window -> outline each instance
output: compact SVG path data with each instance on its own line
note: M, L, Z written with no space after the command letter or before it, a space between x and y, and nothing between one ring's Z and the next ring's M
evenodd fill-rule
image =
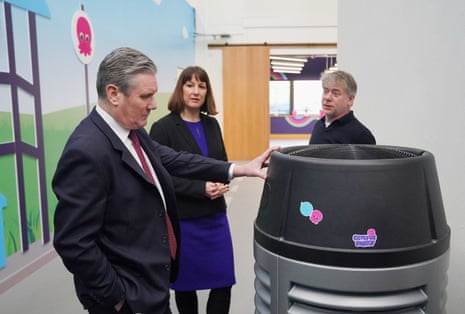
M307 115L314 114L319 114L321 106L321 98L322 92L321 81L317 80L300 80L298 81L294 81L293 95L294 95L293 109L296 114L303 114Z
M290 81L270 81L269 90L270 114L274 115L285 114L289 114L290 112L291 101L290 96Z
M319 115L321 107L321 99L322 89L320 80L298 80L294 81L270 81L269 95L270 105L270 115L288 115L292 113L303 115Z

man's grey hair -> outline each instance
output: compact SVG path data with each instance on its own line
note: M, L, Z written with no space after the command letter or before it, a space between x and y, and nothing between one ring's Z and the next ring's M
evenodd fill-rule
M338 70L334 71L330 71L324 72L321 78L323 85L327 82L333 82L342 83L344 86L346 93L350 96L355 96L357 92L357 84L355 80L352 75L347 72L341 70Z
M132 79L136 74L145 73L151 73L156 74L157 68L153 61L144 54L137 50L126 47L118 48L109 53L102 61L99 66L96 83L97 93L99 99L106 99L106 86L110 84L116 85L125 95L129 95L132 84Z

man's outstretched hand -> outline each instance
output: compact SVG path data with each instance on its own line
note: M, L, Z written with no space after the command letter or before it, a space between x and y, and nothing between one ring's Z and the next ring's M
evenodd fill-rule
M233 177L239 177L244 176L266 178L266 169L262 169L267 166L267 162L270 156L273 151L277 151L281 148L279 146L275 146L268 149L260 155L251 161L246 164L242 165L235 165L233 172Z

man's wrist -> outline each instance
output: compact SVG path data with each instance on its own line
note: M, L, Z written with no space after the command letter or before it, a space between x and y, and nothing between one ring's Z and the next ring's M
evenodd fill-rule
M229 168L228 175L228 181L231 181L234 177L234 169L236 165L233 163L232 162Z

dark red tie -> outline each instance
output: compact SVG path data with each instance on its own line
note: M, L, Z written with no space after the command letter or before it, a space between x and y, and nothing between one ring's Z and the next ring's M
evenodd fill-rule
M131 139L132 143L141 163L143 169L145 173L152 182L159 189L160 195L162 192L161 187L158 182L158 187L156 181L151 172L146 159L143 154L139 140L135 131L131 130L129 134L129 138ZM169 242L170 254L173 260L176 256L177 243L171 221L169 217L168 213L166 213L166 218L168 234Z

